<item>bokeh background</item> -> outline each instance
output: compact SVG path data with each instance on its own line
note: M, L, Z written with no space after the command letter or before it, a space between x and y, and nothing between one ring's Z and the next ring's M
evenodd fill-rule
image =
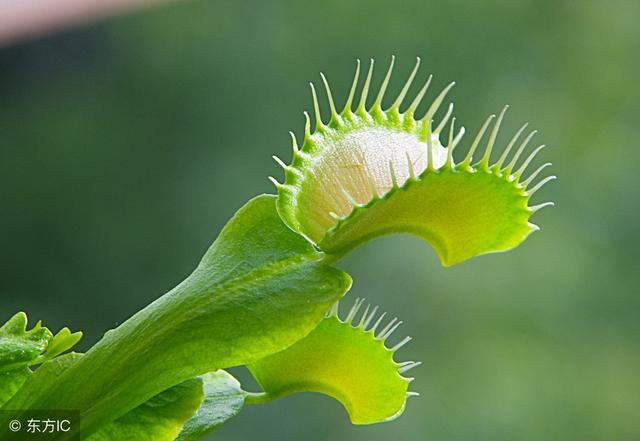
M425 362L413 371L421 397L411 400L404 415L392 423L363 427L353 427L336 401L310 393L247 409L211 437L217 441L284 440L450 441L573 440L631 441L640 439L640 274L638 185L640 94L640 3L634 0L584 1L332 1L318 2L191 0L150 9L0 49L0 319L22 309L56 329L65 325L86 331L81 350L187 275L229 217L251 196L273 190L266 177L281 174L270 155L290 156L289 129L302 132L302 110L311 107L307 82L326 72L341 103L346 94L356 58L375 57L382 66L396 53L397 73L391 88L395 94L419 54L438 88L456 79L452 95L459 120L473 133L486 115L508 103L512 106L501 137L502 144L524 120L540 130L538 141L549 145L541 160L551 160L559 179L535 196L537 201L554 200L558 206L536 214L533 221L543 228L513 252L480 257L444 270L431 249L411 236L386 237L359 248L340 264L356 280L349 297L364 296L405 321L402 331L415 339L399 356ZM235 368L233 372L248 382L247 372Z

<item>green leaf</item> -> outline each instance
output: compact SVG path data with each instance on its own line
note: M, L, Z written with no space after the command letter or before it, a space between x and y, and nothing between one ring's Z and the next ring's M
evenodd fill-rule
M27 331L27 315L23 312L18 312L7 323L0 328L0 372L42 363L59 355L74 346L82 337L82 332L71 333L68 328L64 328L54 336L49 329L43 327L39 321L31 330Z
M403 412L407 396L415 394L407 391L411 379L403 377L402 373L420 364L415 362L397 363L394 359L394 352L407 342L409 338L404 339L396 347L386 348L385 341L400 323L395 319L385 326L381 324L384 314L375 320L377 308L369 313L369 306L357 321L356 316L363 302L358 300L344 321L338 318L337 309L306 337L285 350L252 363L248 367L266 394L249 397L250 402L266 401L300 392L319 392L335 398L344 406L353 424L369 424L392 420Z
M112 422L107 424L86 439L89 441L126 441L137 440L164 441L196 441L241 411L247 393L241 389L238 381L224 370L218 370L180 384L161 393Z
M282 223L275 209L275 196L262 195L247 203L225 227L193 273L182 283L106 335L77 362L61 375L52 387L42 389L26 397L19 392L12 400L33 408L81 409L83 435L86 436L170 387L202 374L226 367L245 364L286 348L310 332L322 320L327 310L350 288L351 280L347 274L328 265L323 254L318 252L303 238L290 230Z
M4 411L13 411L11 412L2 412L3 421L0 427L0 433L8 433L2 431L8 427L9 421L15 419L21 421L34 417L28 413L31 410L43 411L50 410L58 411L68 409L64 407L50 408L38 408L30 406L30 397L36 396L46 390L59 379L61 375L78 361L82 356L82 354L74 353L68 353L45 362L33 373L23 374L21 386L12 398L1 406L0 409ZM75 427L76 421L72 421L73 432L77 433ZM9 439L17 439L18 433Z
M231 418L238 414L243 407L245 402L246 393L241 389L240 384L232 375L223 370L213 372L202 375L204 395L204 400L196 414L188 421L184 425L181 432L176 441L195 441L200 439L205 435Z
M159 441L172 441L180 434L180 440L195 440L238 413L243 406L246 393L241 390L238 382L229 374L221 370L184 382L162 392L114 421L102 426L100 430L88 437L86 441L136 441L140 440ZM24 383L20 396L27 401L14 400L11 406L6 406L2 409L21 411L27 408L29 396L40 390L46 389L56 382L62 373L82 358L82 354L70 353L44 363L33 375L29 369L11 371L0 375L0 380L12 373L18 387ZM2 403L5 390L0 388L0 403Z
M27 367L23 367L21 368L15 369L8 371L0 372L0 407L12 397L19 389L33 372Z
M44 351L52 338L51 332L46 328L42 327L39 321L32 330L27 331L27 315L23 312L19 312L12 317L9 321L0 328L0 371L4 371L23 367L33 363Z
M76 345L82 337L82 332L77 332L73 333L66 327L61 329L58 333L54 335L52 339L49 343L41 359L47 360L56 357Z
M37 408L38 409L72 409L74 408L64 406L56 407L35 407L31 405L32 397L36 397L48 390L56 383L61 375L82 358L82 353L71 353L65 354L45 362L31 375L28 378L17 392L2 408L4 410L21 410Z
M316 129L312 134L308 120L302 145L299 149L294 138L293 161L288 165L276 158L284 168L285 184L275 182L278 192L278 211L286 224L315 243L324 252L340 257L363 242L385 234L407 233L416 235L433 246L445 266L450 266L481 254L508 250L522 243L529 234L539 228L528 221L533 213L551 203L528 206L531 196L554 176L535 181L539 173L550 164L544 164L525 177L525 170L542 147L536 149L523 161L519 161L534 132L514 149L525 126L513 137L497 160L492 163L491 156L506 108L501 113L490 133L481 158L472 164L473 157L493 117L487 120L459 163L454 162L453 151L465 133L463 128L456 135L453 118L447 135L443 132L452 114L452 104L441 121L434 123L433 118L453 83L446 87L434 100L423 117L415 119L415 111L427 88L429 81L404 113L400 112L401 104L417 70L418 64L400 95L388 109L383 110L381 104L391 73L391 67L373 105L367 110L366 101L373 66L372 62L360 103L354 113L350 105L358 83L359 65L347 105L339 115L331 104L331 120L327 126L322 122L315 90L313 94L316 117Z
M98 431L88 437L85 441L172 441L176 439L184 423L196 413L204 397L203 390L203 380L196 378L177 385L161 393L114 421L105 425Z
M0 407L10 400L21 388L32 374L29 366L43 363L61 354L76 344L82 336L81 332L71 333L68 328L64 328L55 336L39 322L31 329L27 331L28 318L24 312L19 312L0 328Z

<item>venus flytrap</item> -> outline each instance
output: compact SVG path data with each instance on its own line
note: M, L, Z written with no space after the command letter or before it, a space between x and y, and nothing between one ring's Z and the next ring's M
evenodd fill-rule
M403 373L421 364L412 361L399 363L394 360L394 353L411 340L408 336L390 348L386 346L386 341L402 322L393 319L384 324L385 313L377 316L377 307L370 311L370 306L358 317L363 301L358 299L343 321L338 317L338 304L330 311L327 317L307 336L285 350L266 357L249 365L249 369L265 392L248 396L249 402L264 402L299 392L312 391L326 394L341 402L354 424L368 424L391 420L401 414L405 407L406 397L418 394L407 390L412 379L403 377Z
M253 199L240 209L225 227L193 273L181 284L110 332L84 355L58 374L48 387L40 387L35 393L25 394L18 393L4 405L8 409L81 409L83 435L89 434L173 386L197 376L226 367L246 364L287 347L311 331L324 316L326 312L350 287L351 279L347 274L326 264L324 254L317 251L304 239L287 228L277 215L274 196L264 195Z
M382 102L392 73L394 58L372 105L367 107L374 63L372 59L362 90L359 105L352 109L360 72L359 61L345 108L338 114L327 79L322 75L330 108L330 121L323 123L315 87L311 87L315 113L315 132L311 132L311 122L307 113L304 139L300 147L294 137L292 162L289 166L278 160L285 170L285 184L272 179L278 190L278 211L287 225L310 240L326 253L341 256L363 242L387 233L412 233L431 244L446 267L481 254L508 250L520 244L537 226L529 222L530 215L551 203L529 206L529 198L555 176L550 176L534 183L539 173L551 164L545 164L523 179L525 171L542 147L535 149L519 167L515 167L535 132L526 137L510 160L506 162L526 125L511 139L500 158L495 163L490 160L507 106L503 109L490 132L481 159L472 161L494 117L490 116L479 130L462 161L455 163L453 153L465 132L463 126L456 131L452 103L443 117L436 123L434 117L454 83L444 88L421 118L415 119L415 113L431 82L431 75L403 113L400 109L420 65L419 59L400 93L388 109L382 110ZM439 139L450 121L446 147Z
M371 105L367 105L374 71L372 60L355 105L360 79L360 62L343 110L338 112L326 77L322 75L331 117L324 123L315 86L311 84L315 121L313 133L308 113L301 145L293 134L293 160L289 165L275 156L285 173L284 184L272 178L279 195L261 195L250 201L229 221L193 273L183 282L108 334L85 354L60 354L76 343L80 336L65 329L55 336L39 325L26 332L26 316L18 313L0 331L0 408L21 416L30 409L78 409L81 413L81 435L90 441L123 440L196 440L238 413L246 404L259 404L297 392L312 391L330 395L342 403L354 425L392 420L404 411L410 380L402 375L420 363L395 361L394 354L409 338L389 346L387 339L400 323L395 319L385 324L375 308L360 312L363 301L358 301L343 320L338 317L337 302L352 285L349 276L332 265L357 245L386 233L413 233L432 245L446 267L481 254L508 250L520 244L537 227L528 221L533 213L551 203L530 205L530 197L554 176L538 179L546 163L525 177L526 171L541 147L521 160L535 132L523 137L526 124L511 138L497 160L491 159L506 109L486 120L459 162L454 159L454 149L461 143L465 128L457 129L451 103L441 117L436 117L453 83L440 92L421 117L415 116L433 78L429 75L415 97L403 108L411 86L419 71L419 59L394 102L383 111L383 103L393 68L394 58ZM246 365L264 390L247 393L223 368ZM62 432L56 439L68 439Z

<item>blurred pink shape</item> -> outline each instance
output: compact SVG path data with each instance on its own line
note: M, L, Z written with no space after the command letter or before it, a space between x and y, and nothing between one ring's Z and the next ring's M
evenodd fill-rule
M76 24L80 24L103 18L133 8L158 3L164 0L0 0L0 46L5 46L18 41L36 37L40 35L63 29Z

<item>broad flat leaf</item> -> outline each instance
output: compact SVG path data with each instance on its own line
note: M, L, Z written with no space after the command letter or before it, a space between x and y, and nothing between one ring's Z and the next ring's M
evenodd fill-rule
M161 393L114 421L103 426L96 432L87 438L86 441L172 441L176 439L184 423L195 414L201 404L204 397L203 390L203 380L196 378L177 385Z
M17 368L9 371L0 372L0 407L12 397L29 377L33 372L27 367Z
M196 414L189 420L185 424L181 432L176 441L195 441L200 440L203 436L222 424L239 413L243 407L245 402L246 393L241 389L240 384L232 375L223 370L220 370L200 376L203 382L204 400Z
M244 392L240 389L239 384L232 376L223 371L217 371L186 381L159 394L114 421L103 426L86 440L89 441L172 441L180 434L185 423L189 422L187 432L191 436L183 439L194 440L238 413L244 403ZM46 362L33 374L25 367L26 373L21 370L14 370L0 375L15 374L22 373L20 385L24 382L23 396L27 396L56 382L61 374L81 358L83 354L71 353ZM10 409L23 410L20 403L14 402L17 406ZM0 389L0 401L4 391Z
M327 310L350 288L351 280L347 274L328 265L323 254L283 224L275 209L276 196L262 195L247 203L225 227L193 273L182 283L106 335L80 360L63 373L55 384L26 397L19 392L11 401L33 408L68 408L81 410L83 434L88 435L104 424L117 418L163 391L196 376L222 368L249 363L289 346L310 332L322 320Z
M82 354L71 352L47 361L40 366L24 383L11 400L4 404L2 410L21 410L33 408L42 409L70 409L64 406L58 407L42 407L38 408L30 405L31 397L37 396L48 389L57 382L61 375L82 358Z
M16 433L8 432L9 420L15 419L23 422L30 418L34 418L33 411L40 412L37 414L43 417L52 418L53 414L45 411L50 410L57 412L64 408L37 408L29 406L28 401L28 397L33 396L37 396L41 391L46 390L59 379L60 375L76 363L82 356L82 354L74 353L68 353L45 362L31 374L27 374L22 385L14 396L0 408L1 410L6 411L1 414L5 419L0 426L0 439L20 440L25 439L22 432ZM72 431L68 434L77 435L77 421L72 419Z

